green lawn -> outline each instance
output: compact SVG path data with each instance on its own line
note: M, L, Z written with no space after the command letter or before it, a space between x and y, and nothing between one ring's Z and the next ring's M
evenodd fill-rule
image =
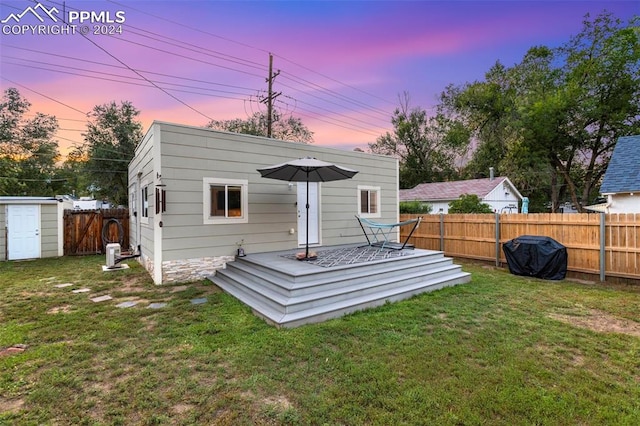
M175 286L156 287L144 269L130 260L131 270L102 273L103 256L90 257L0 263L0 424L68 425L73 424L166 424L435 425L518 424L563 425L640 424L640 287L545 281L515 277L504 271L465 263L464 269L474 275L471 282L315 325L290 330L273 328L251 314L251 310L207 282L191 283L185 291L172 292ZM127 300L139 300L137 307L122 309L114 305ZM112 300L95 304L88 298L108 293ZM168 302L163 309L147 309L151 302ZM90 287L91 293L73 294L71 288ZM192 306L190 299L207 297L206 304ZM8 349L16 345L27 345L24 351ZM74 287L56 288L59 283L73 283Z

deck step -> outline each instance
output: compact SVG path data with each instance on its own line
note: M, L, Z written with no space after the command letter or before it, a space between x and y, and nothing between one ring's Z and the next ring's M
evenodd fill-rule
M318 322L389 302L405 299L417 294L468 282L471 276L439 252L412 249L410 255L350 265L339 265L325 268L294 261L284 262L272 255L248 256L227 264L226 269L219 270L210 280L218 286L252 308L257 315L278 326L291 327Z

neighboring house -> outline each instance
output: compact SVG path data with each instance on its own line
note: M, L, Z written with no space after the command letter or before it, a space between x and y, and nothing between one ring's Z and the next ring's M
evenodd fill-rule
M70 202L65 202L62 198L46 197L0 196L0 243L0 260L15 260L63 256L64 244L64 208L71 208Z
M82 197L78 200L73 200L73 210L93 210L106 209L110 208L110 204L102 201L103 200L96 200L90 197Z
M519 203L523 197L507 177L490 177L490 178L445 182L437 182L420 184L411 189L400 190L400 201L418 201L432 205L431 214L448 213L449 203L460 198L464 194L477 195L482 201L490 206L495 213L519 213Z
M640 135L632 136L620 137L617 141L611 158L603 179L600 189L600 193L607 199L606 203L585 207L590 210L611 213L640 213Z
M364 238L355 217L356 214L379 221L398 222L398 162L393 158L352 151L344 151L266 138L162 122L154 122L137 148L129 167L130 240L132 248L141 254L140 261L149 271L156 284L202 279L232 260L240 247L247 253L269 252L303 247L306 239L305 224L306 185L262 178L257 169L304 157L311 157L360 171L353 179L310 185L309 243L313 247L363 242Z

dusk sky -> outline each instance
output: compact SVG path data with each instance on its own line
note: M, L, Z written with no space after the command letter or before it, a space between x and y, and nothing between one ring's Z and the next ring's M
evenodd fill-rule
M266 95L269 53L274 54L273 69L280 72L274 82L276 105L281 112L299 117L314 134L315 144L349 149L364 147L391 128L390 120L400 94L409 92L412 106L431 111L444 87L480 80L497 60L508 67L520 61L531 46L558 47L580 32L586 13L592 18L606 10L625 21L640 13L640 1L321 1L311 2L125 1L4 1L0 2L1 38L0 46L1 88L16 87L32 104L31 113L40 112L57 116L61 129L57 137L63 155L70 145L81 143L89 111L96 105L128 100L138 109L145 132L153 120L201 126L211 120L243 118L266 107L258 101Z

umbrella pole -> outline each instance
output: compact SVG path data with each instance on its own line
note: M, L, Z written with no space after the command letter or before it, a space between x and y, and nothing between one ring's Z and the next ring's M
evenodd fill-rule
M309 259L309 240L308 242L309 236L309 173L307 170L306 176L307 174L306 191L306 242L305 259Z

